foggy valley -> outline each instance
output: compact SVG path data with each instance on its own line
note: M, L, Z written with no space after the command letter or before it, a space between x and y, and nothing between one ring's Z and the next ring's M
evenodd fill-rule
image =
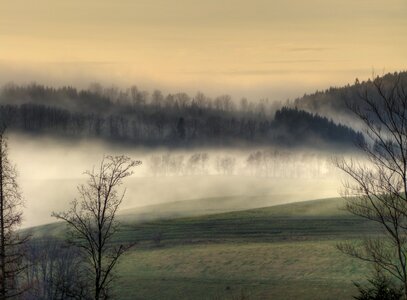
M289 283L295 274L285 259L298 259L298 253L289 251L294 244L307 253L302 264L309 258L321 263L316 257L328 255L341 276L351 276L341 268L350 265L359 271L351 277L359 280L366 267L337 256L336 251L355 257L353 242L342 244L343 239L357 240L360 234L380 236L380 227L370 224L371 219L387 224L388 205L400 215L404 214L396 199L403 199L403 182L394 178L403 174L405 102L398 102L405 94L406 72L399 72L337 88L331 88L287 102L242 99L236 100L225 94L212 98L198 91L193 97L183 92L165 95L158 89L151 93L135 86L125 89L92 84L86 90L69 87L51 87L38 84L23 85L7 84L0 90L0 115L3 126L0 136L0 195L4 200L4 221L17 225L28 248L26 253L16 248L28 267L21 280L37 287L24 294L23 299L53 299L53 292L61 299L76 297L83 299L106 299L110 286L121 300L141 292L144 298L177 298L176 293L150 295L153 281L141 283L147 294L113 281L112 269L120 270L120 279L126 284L143 281L147 276L172 278L172 273L163 273L163 269L175 269L177 275L200 281L209 267L210 275L248 280L239 273L234 275L227 266L219 267L210 260L202 264L207 252L222 264L233 259L241 271L254 264L248 273L257 278L263 263L259 253L264 253L269 268L279 270L278 264L285 265ZM209 293L215 299L219 293L226 299L240 293L243 300L246 288L256 299L270 294L268 288L252 286L246 282L234 285L233 292L223 288L227 279ZM266 282L279 281L278 289L271 293L284 300L284 284L271 273L265 273ZM94 276L84 266L92 266L100 278L94 288L88 280ZM345 288L342 294L349 295L354 291L344 277L339 277ZM55 277L50 272L61 272L62 283L54 283ZM179 261L187 260L194 270L179 266ZM284 252L270 261L269 251ZM11 230L7 238L21 239ZM307 300L313 297L311 290L306 289ZM235 251L224 253L233 245L238 245ZM200 289L195 289L193 298L199 298ZM321 264L321 272L332 274ZM80 270L79 277L73 276L76 268ZM300 269L310 270L306 263ZM376 211L378 220L371 216ZM382 111L392 111L383 116ZM103 280L111 280L106 286Z
M125 181L126 195L121 211L138 207L142 213L142 207L158 204L185 200L212 199L208 208L197 205L197 212L193 212L193 206L188 208L188 214L193 215L199 214L208 209L219 212L248 209L304 200L333 197L337 196L340 185L339 173L332 165L331 154L325 151L305 150L289 150L272 148L234 149L193 149L187 150L136 148L128 146L110 144L99 140L69 140L44 136L35 136L20 134L14 134L9 137L10 157L17 164L25 203L23 227L32 226L52 222L51 212L65 209L77 195L76 186L85 180L84 171L94 168L104 155L125 155L142 161L142 165L137 168L132 176ZM239 199L224 204L220 198L238 197ZM257 199L249 202L245 197ZM294 180L295 188L291 187Z
M0 0L0 300L350 300L407 300L407 37L406 0L305 0L205 0L85 0Z

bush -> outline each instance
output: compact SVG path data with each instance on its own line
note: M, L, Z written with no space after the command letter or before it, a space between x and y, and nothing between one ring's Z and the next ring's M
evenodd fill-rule
M354 299L361 300L398 300L402 299L403 293L403 289L394 284L389 278L380 273L376 273L374 277L368 281L369 283L367 287L363 287L360 283L354 283L358 289L359 295L354 297Z

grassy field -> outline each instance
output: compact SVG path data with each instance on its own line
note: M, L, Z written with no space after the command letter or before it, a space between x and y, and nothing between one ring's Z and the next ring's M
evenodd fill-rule
M341 199L324 199L235 212L188 217L173 219L161 214L159 219L140 223L135 214L134 219L128 213L122 220L121 230L117 237L117 242L137 242L136 247L124 256L117 269L118 280L115 292L118 299L349 299L356 292L352 282L363 279L369 271L368 267L343 255L336 249L336 245L343 240L356 239L362 235L377 234L377 229L367 222L352 216L340 209L344 205ZM36 236L51 234L60 235L65 228L57 223L34 229Z
M173 247L164 247L160 249L139 249L127 254L119 266L120 282L116 292L120 299L233 299L243 293L250 299L348 299L354 292L351 280L358 280L367 269L337 252L334 241L315 242L303 241L301 242L251 243L231 243L180 245Z

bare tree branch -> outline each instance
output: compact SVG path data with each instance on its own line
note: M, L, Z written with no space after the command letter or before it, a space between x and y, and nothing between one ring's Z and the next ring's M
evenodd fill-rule
M407 140L407 100L406 95L407 79L399 75L396 80L390 81L381 78L377 78L366 85L360 94L360 101L348 103L348 107L364 125L367 139L358 143L358 147L364 155L365 161L348 159L336 159L333 163L351 179L344 184L345 190L343 195L347 202L345 209L355 215L378 223L384 232L379 238L365 238L359 246L352 243L337 245L341 251L351 256L370 263L387 272L402 282L404 289L404 296L407 300Z
M98 168L84 173L89 176L87 183L79 186L78 189L79 197L73 201L69 211L61 213L53 213L53 216L66 222L70 229L70 242L83 250L92 270L91 276L94 287L94 300L107 299L109 287L112 281L112 272L119 258L131 245L120 245L116 247L112 241L112 239L117 229L116 213L124 198L125 192L119 193L118 188L122 185L123 179L133 174L132 168L141 164L141 162L132 160L125 156L108 156L103 158Z

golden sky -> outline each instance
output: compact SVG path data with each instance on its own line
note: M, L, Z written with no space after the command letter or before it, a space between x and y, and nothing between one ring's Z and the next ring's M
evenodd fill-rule
M191 91L201 90L216 93L224 92L244 96L279 98L292 97L331 85L342 85L353 81L357 77L364 79L372 75L372 68L378 74L391 71L407 69L407 0L204 0L0 0L0 82L27 82L34 81L50 84L62 84L87 85L91 82L97 81L107 84L129 85L136 84L146 89L157 88L170 91L182 90Z

